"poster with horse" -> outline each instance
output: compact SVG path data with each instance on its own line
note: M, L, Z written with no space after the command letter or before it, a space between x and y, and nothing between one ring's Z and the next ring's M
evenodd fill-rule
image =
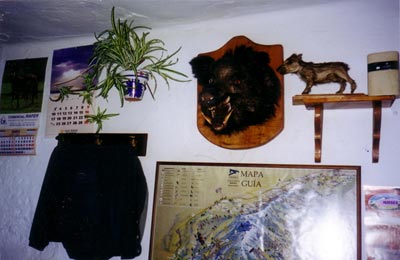
M45 76L47 62L47 58L33 58L31 59L10 60L6 61L2 81L0 103L0 156L11 155L36 155L36 138L38 130L42 105Z
M31 59L10 60L6 61L1 91L0 106L0 114L25 113L37 113L41 111L44 85L47 58L35 58Z

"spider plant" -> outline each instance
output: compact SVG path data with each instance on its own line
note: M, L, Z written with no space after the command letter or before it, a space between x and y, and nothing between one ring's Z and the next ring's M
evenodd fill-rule
M82 98L82 102L88 104L93 107L93 98L100 97L107 99L110 91L115 88L119 94L121 107L123 107L125 95L127 91L127 83L129 79L129 74L134 74L137 82L139 74L143 73L147 74L149 81L145 82L145 86L149 91L154 100L157 87L157 77L161 77L169 88L170 84L170 80L181 82L188 81L186 75L172 68L179 60L175 57L181 48L179 48L171 54L167 54L167 50L163 41L159 39L150 39L149 33L150 28L146 26L135 26L132 21L116 19L113 6L111 13L111 28L101 32L95 36L96 40L94 44L93 53L89 63L88 69L74 79L79 77L83 78L86 89L82 91L75 91L72 87L67 84L70 80L66 82L62 82L62 86L59 87L60 95L55 99L50 100L62 102L71 95L78 95ZM89 123L93 123L97 125L97 133L101 132L103 125L103 121L119 115L117 114L108 114L106 109L102 110L97 106L97 112L85 116ZM155 82L151 88L148 82ZM101 79L102 73L105 73L105 78Z
M85 115L86 120L87 119L89 123L93 123L97 125L97 127L96 134L100 132L102 129L103 125L103 121L106 120L110 119L110 117L114 117L120 115L118 114L106 114L107 110L108 109L104 109L102 112L100 109L100 107L97 107L97 113L95 114Z
M186 81L186 75L172 68L179 60L175 57L181 48L168 55L162 40L149 38L149 32L150 28L146 26L134 26L132 21L116 19L113 6L111 13L111 28L103 31L95 36L96 40L92 57L90 62L93 73L91 75L99 80L96 86L96 90L99 90L99 96L107 99L110 90L114 88L118 91L120 97L121 107L124 105L124 96L126 92L126 83L128 79L124 72L131 71L136 75L141 71L149 74L149 81L155 82L152 89L147 82L146 87L150 92L153 99L157 88L157 76L161 77L169 88L169 80L177 81L181 82ZM105 78L101 80L101 74L105 71ZM136 31L142 31L140 34Z

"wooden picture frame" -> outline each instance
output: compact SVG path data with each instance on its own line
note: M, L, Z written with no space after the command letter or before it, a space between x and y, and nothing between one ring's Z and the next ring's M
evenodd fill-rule
M292 165L184 162L157 162L149 259L157 260L166 259L339 259L361 259L360 184L361 166Z

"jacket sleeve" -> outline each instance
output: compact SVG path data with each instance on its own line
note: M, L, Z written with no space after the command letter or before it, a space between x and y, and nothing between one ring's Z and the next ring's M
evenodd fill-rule
M146 222L147 215L148 197L148 191L147 182L140 162L138 158L137 159L137 164L136 162L137 172L137 182L138 186L137 191L137 197L138 199L136 200L137 206L136 205L138 212L139 216L135 216L139 219L139 224L140 240L141 240L143 235Z
M132 258L141 254L141 242L146 220L147 209L148 189L146 179L139 159L134 152L131 152L129 170L129 174L124 175L124 178L128 178L125 182L127 185L125 190L124 201L125 206L123 210L126 213L123 213L124 219L120 225L125 228L121 231L121 246L122 250L121 259Z
M57 190L57 163L58 155L56 150L54 150L50 158L43 182L32 224L29 239L29 246L41 251L48 245L50 240L53 235L54 238L54 233L56 221L56 207L58 199Z

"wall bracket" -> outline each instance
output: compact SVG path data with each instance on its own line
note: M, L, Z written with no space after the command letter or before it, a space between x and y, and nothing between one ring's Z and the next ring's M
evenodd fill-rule
M372 142L373 146L372 159L373 163L379 162L379 150L382 107L390 107L396 98L396 95L370 96L363 94L328 94L320 95L309 94L305 95L299 95L293 96L293 105L305 105L307 109L312 109L313 107L315 112L314 117L315 141L315 162L321 162L322 146L323 114L324 108L348 108L373 107L373 131L372 135L373 139ZM344 106L345 102L348 106Z

